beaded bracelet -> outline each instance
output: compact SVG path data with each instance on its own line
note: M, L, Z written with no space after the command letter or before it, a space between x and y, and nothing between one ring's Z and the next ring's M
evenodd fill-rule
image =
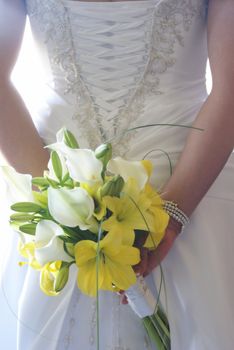
M163 206L164 210L166 211L168 215L174 219L179 223L182 225L181 232L184 230L185 225L189 223L190 221L187 215L179 208L177 204L171 201L164 201Z

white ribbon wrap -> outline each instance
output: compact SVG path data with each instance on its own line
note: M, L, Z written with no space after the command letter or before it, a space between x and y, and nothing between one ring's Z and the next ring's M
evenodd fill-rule
M124 292L127 297L128 301L128 302L131 307L136 314L141 318L152 315L155 311L157 301L156 299L147 285L144 278L141 276L137 278L137 283Z

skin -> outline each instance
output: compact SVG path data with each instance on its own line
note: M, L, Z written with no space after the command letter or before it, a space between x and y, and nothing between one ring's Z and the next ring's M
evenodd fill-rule
M195 131L191 131L183 151L172 176L162 191L164 193L163 197L168 200L172 200L189 216L190 216L223 168L234 147L234 100L232 95L234 90L234 5L233 0L210 0L209 4L208 19L208 51L213 82L213 85L211 93L202 107L195 121L194 126L205 130L199 134ZM147 256L148 260L144 268L139 271L144 274L148 273L163 260L171 248L175 239L180 231L180 227L172 220L170 220L165 236L158 248Z
M13 86L10 80L10 75L17 58L21 44L25 26L26 16L24 5L22 0L0 0L0 78L0 104L1 108L0 115L0 149L6 159L18 172L27 173L32 173L33 176L39 176L43 174L43 170L46 169L49 157L48 151L43 149L44 145L38 134L29 114L20 96Z
M179 160L171 178L163 189L163 197L168 200L173 200L189 216L191 215L224 166L234 147L234 100L233 96L234 86L234 7L233 0L210 0L208 15L208 51L213 82L212 92L203 105L194 122L194 126L204 129L202 133L191 131ZM49 157L47 151L43 149L43 144L22 101L10 81L10 74L15 63L21 43L25 24L25 9L22 0L0 0L0 103L1 107L0 114L0 148L7 159L19 172L31 173L35 176L39 176L46 167ZM142 259L140 264L135 267L136 272L145 275L149 273L161 262L168 253L181 229L178 223L171 219L167 228L164 238L156 250L151 252L141 249Z

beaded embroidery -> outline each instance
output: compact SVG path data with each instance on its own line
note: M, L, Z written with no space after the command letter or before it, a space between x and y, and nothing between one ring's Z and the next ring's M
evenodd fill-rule
M144 51L141 56L145 66L143 70L141 60L140 74L135 69L134 84L129 84L127 94L116 102L120 104L112 118L108 118L103 104L99 105L97 98L91 94L88 84L82 76L82 71L77 55L71 26L71 22L75 14L70 13L62 0L27 0L27 8L34 30L47 47L51 68L54 76L63 75L67 83L67 87L64 96L73 97L73 101L75 112L72 118L76 121L82 137L89 141L90 147L94 148L101 143L111 139L114 146L116 145L117 153L124 155L128 151L130 143L136 132L132 132L123 137L124 130L137 124L138 117L144 112L145 100L148 95L162 94L163 92L160 88L160 76L175 64L175 51L177 46L183 46L184 32L189 30L196 15L201 15L205 7L204 0L158 0L154 5L154 11L150 7L144 21L139 25L144 26ZM106 32L107 37L110 37L110 46L112 37L111 27L116 24L108 21L110 25ZM60 90L59 84L55 89Z

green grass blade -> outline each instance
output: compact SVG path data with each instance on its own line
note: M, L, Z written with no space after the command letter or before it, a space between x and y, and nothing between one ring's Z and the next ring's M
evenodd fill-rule
M150 339L155 346L156 346L157 350L167 350L160 337L153 324L150 319L150 317L146 317L142 319L143 323L144 326Z

